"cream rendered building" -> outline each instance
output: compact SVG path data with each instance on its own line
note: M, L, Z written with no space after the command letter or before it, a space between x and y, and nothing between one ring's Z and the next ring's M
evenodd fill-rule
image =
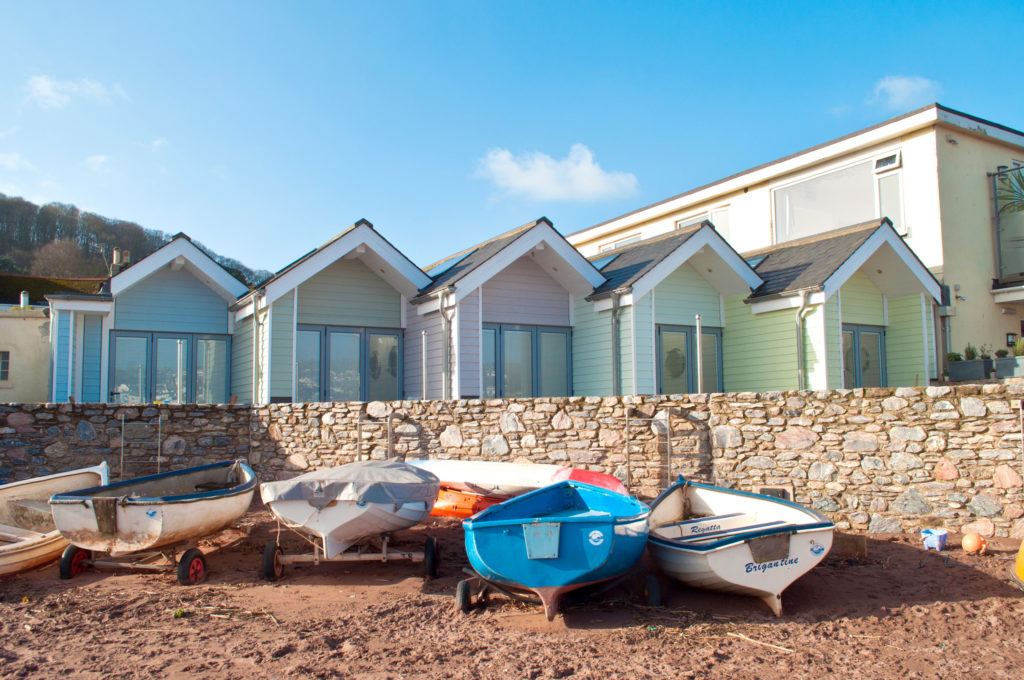
M877 125L692 190L575 233L566 238L588 257L709 219L737 251L746 253L885 216L944 287L945 304L937 309L935 334L942 344L934 359L940 365L946 351L962 351L967 343L999 349L1021 331L1024 314L1024 217L1001 215L997 225L992 175L1024 166L1024 132L934 104Z

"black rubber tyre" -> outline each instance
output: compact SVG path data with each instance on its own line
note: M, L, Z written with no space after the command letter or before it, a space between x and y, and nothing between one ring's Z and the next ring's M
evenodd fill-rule
M179 583L183 585L194 585L200 583L206 578L207 572L207 564L204 556L201 551L195 548L189 548L182 556L179 560L177 567L177 578Z
M92 555L91 551L69 544L62 554L59 566L60 578L64 580L68 580L85 572L89 567L89 563L92 559Z
M455 595L457 611L463 614L467 614L470 610L472 606L471 583L469 579L461 580L457 583Z
M272 581L277 581L283 576L284 566L280 558L282 554L282 549L275 541L271 540L265 544L263 555L261 575L265 580Z
M658 578L652 574L645 574L643 582L643 599L645 604L650 607L660 607L662 603L661 587Z
M433 536L428 536L425 541L424 548L424 578L428 580L437 578L439 573L440 563L440 550L436 540Z

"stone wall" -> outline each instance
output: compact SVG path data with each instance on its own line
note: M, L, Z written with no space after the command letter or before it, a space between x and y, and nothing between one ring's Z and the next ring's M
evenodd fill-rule
M1019 403L1024 383L975 386L608 398L558 398L527 400L420 401L239 406L120 408L96 405L0 405L0 481L19 479L108 460L116 479L123 460L126 477L156 471L159 450L161 468L178 468L226 458L247 458L264 480L288 477L308 469L370 457L444 457L568 464L617 474L641 497L652 497L677 474L745 489L777 488L832 517L845 530L887 532L935 525L1024 538L1024 510Z

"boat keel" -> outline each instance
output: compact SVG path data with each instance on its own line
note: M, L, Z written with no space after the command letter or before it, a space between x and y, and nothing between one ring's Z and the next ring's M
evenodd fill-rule
M543 587L533 589L536 594L540 597L547 620L552 621L557 613L560 598L562 594L569 589L562 587Z
M770 608L776 617L781 617L782 613L782 609L781 594L770 594L761 597L762 601Z

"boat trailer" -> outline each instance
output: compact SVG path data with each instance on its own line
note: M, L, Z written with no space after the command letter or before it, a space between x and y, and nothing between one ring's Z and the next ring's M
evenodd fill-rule
M175 571L178 582L183 585L193 585L205 580L207 573L207 564L204 554L190 541L162 547L157 550L135 552L124 555L114 556L104 554L94 555L93 551L70 544L62 554L60 561L60 578L67 580L84 573L88 568L114 570L122 569L150 571Z

